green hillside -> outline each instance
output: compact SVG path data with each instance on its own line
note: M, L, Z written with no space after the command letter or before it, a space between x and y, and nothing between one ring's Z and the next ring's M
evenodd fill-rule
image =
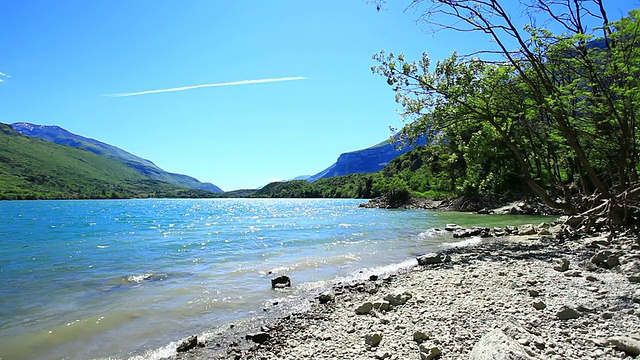
M5 124L0 123L0 199L60 199L156 197L204 197L210 195L210 192L182 188L151 179L127 166L102 156L83 150L55 144L42 140L21 135Z

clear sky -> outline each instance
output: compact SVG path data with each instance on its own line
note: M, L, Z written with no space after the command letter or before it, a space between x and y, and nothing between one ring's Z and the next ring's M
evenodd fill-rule
M368 147L389 137L389 126L401 125L393 93L382 77L371 73L372 55L382 49L416 58L425 50L435 59L443 59L455 50L466 53L487 44L487 40L475 35L456 33L427 34L414 21L418 14L403 9L410 1L390 1L381 12L363 0L302 1L298 0L257 1L135 0L1 0L0 11L0 123L24 122L60 126L77 134L105 142L150 160L167 171L186 174L228 190L260 187L272 181L314 174L331 165L341 153ZM638 6L637 0L609 0L612 20Z

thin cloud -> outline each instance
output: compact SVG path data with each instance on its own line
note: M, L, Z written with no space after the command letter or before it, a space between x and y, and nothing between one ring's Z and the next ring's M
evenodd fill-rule
M0 77L4 77L9 78L12 76L6 74L2 72L0 72ZM4 82L4 79L0 78L0 82Z
M144 95L150 94L170 92L190 90L194 89L211 87L230 86L243 85L267 83L288 81L305 80L307 77L283 77L279 78L257 79L249 80L245 80L229 82L205 84L185 86L180 87L150 90L135 92L111 94L103 95L110 97L124 97Z

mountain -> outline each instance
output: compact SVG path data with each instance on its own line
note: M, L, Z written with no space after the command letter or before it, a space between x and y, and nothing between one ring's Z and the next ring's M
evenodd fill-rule
M198 190L203 190L218 193L223 192L220 188L210 183L203 183L192 177L185 175L167 172L150 161L134 155L117 147L89 138L74 134L58 126L37 125L24 122L20 122L9 125L16 131L23 135L40 139L61 145L64 145L89 151L116 161L134 169L141 174L151 179L168 183L179 187L183 187Z
M179 187L149 178L133 168L111 159L81 149L60 145L36 138L24 136L12 129L9 125L0 123L0 199L49 199L110 198L169 197L209 197L213 195L210 191L196 190Z
M307 180L312 182L320 179L352 174L363 173L373 173L381 170L395 158L413 149L413 146L403 146L397 139L394 144L387 140L365 149L358 150L341 154L335 163L330 166L326 169L314 175L310 176ZM423 137L419 140L417 145L424 145L427 137Z

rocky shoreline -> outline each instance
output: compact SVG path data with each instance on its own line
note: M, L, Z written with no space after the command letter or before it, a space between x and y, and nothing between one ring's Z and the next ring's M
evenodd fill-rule
M440 200L435 200L414 195L409 194L406 198L401 201L394 201L385 196L378 197L360 205L360 207L369 208L380 208L389 209L393 208L404 209L415 209L445 211L475 212L479 214L501 214L524 215L561 215L560 211L549 207L543 204L537 199L524 197L514 201L499 201L485 198L473 197L460 197L452 199Z
M261 326L198 342L190 339L194 348L178 354L175 359L505 359L631 359L640 354L640 243L636 232L579 235L569 219L564 223L497 229L481 229L488 232L485 241L473 246L451 248L441 253L419 257L414 268L393 275L371 276L369 280L350 284L337 284L330 290L313 299L309 310L284 316ZM448 229L458 237L473 236L478 229L462 229L452 225Z

